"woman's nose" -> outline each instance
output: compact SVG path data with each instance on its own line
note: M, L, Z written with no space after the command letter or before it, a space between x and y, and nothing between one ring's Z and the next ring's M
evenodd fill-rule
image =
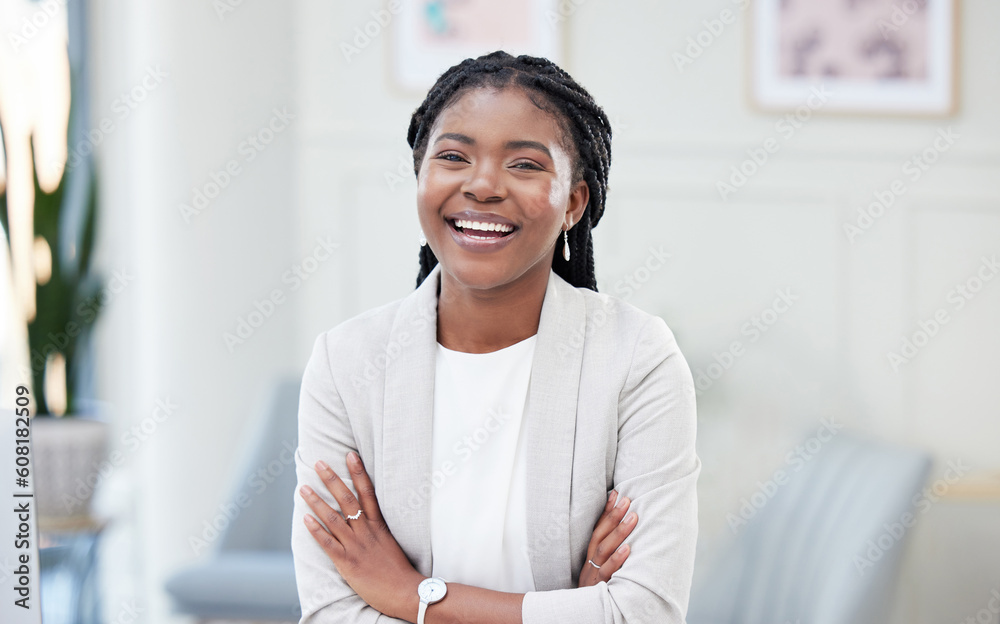
M506 191L503 185L501 173L497 164L481 161L468 169L469 175L463 184L461 190L465 196L478 202L501 201L506 195Z

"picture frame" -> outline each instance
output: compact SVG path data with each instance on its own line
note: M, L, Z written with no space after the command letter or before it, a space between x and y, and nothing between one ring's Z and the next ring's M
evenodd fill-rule
M392 23L390 41L389 66L390 82L398 92L425 93L443 71L467 58L473 58L501 48L513 55L527 54L547 58L560 65L565 63L565 25L581 2L568 0L512 0L501 3L485 0L393 0L397 13Z
M824 95L821 113L885 114L923 116L950 116L957 111L958 24L959 0L756 0L750 5L749 34L749 100L757 110L783 112L803 106L821 88Z

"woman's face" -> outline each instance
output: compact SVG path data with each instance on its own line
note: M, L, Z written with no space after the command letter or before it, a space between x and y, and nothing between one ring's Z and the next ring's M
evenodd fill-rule
M572 185L572 158L565 148L562 131L552 115L536 107L520 89L477 88L467 93L440 114L431 131L417 179L417 203L421 228L443 271L464 286L481 290L502 287L543 271L548 276L557 239L564 230L579 221L589 198L589 190L584 180ZM482 231L476 222L494 230Z

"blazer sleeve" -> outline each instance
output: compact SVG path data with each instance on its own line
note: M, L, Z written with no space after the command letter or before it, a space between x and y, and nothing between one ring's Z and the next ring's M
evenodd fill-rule
M696 410L694 386L690 370L669 328L660 317L651 317L640 330L627 376L619 398L617 454L614 472L614 488L631 499L630 509L638 514L638 523L626 540L632 551L620 570L607 582L588 587L526 593L522 605L523 624L550 624L568 622L583 624L681 624L685 622L693 570L698 529L696 483L702 465L696 454Z
M408 624L404 621L381 614L359 597L338 572L332 561L305 527L304 516L312 511L298 492L303 485L309 485L334 509L339 510L339 506L313 468L317 460L322 459L341 477L355 495L357 491L350 478L346 463L346 455L350 450L358 451L350 422L334 381L327 342L328 333L318 336L304 373L300 393L298 420L298 447L295 454L297 484L294 496L291 541L296 582L302 613L300 624Z

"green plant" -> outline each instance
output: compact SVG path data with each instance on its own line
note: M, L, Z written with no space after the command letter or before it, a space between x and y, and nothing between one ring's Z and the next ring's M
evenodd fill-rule
M102 306L99 296L101 282L91 271L91 255L94 237L97 203L95 177L87 162L81 159L78 165L86 170L84 204L73 208L83 211L74 232L67 231L73 220L66 218L69 206L65 190L70 171L65 172L56 190L49 194L42 192L35 177L34 235L45 239L52 254L52 273L46 284L36 284L36 316L28 325L28 335L31 377L38 414L49 413L44 381L47 362L51 354L61 353L66 359L67 414L78 411L77 369L80 364L80 345L86 341ZM6 192L0 195L0 215L5 231L8 231Z

